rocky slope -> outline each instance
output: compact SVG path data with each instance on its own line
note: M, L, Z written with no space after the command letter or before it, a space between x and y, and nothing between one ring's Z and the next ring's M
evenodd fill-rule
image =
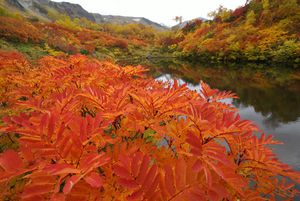
M103 15L96 13L90 13L83 8L79 4L75 4L66 2L55 2L48 0L1 0L0 6L7 10L19 11L20 15L33 16L47 20L53 20L53 16L57 15L62 14L66 15L72 18L85 18L91 21L98 23L111 23L122 24L137 23L151 26L158 29L164 29L168 28L157 23L142 17L112 16L114 15Z

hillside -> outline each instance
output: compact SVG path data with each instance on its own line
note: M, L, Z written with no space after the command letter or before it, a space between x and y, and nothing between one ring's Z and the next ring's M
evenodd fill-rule
M113 61L124 58L145 58L153 48L158 48L159 37L164 33L150 26L137 23L133 24L123 24L103 23L99 24L84 18L71 18L65 15L58 15L59 18L52 22L27 16L20 15L17 11L13 12L2 9L0 9L0 49L7 51L17 51L23 53L30 59L35 60L46 55L59 56L77 54L79 53L92 56L99 59L109 60ZM23 9L29 9L24 4L20 4L18 10Z
M191 59L210 60L220 62L227 62L231 61L238 62L242 61L253 62L284 63L288 62L300 64L300 10L299 1L293 0L252 0L245 5L234 10L230 10L222 7L211 13L212 20L208 21L198 20L188 24L177 32L161 41L166 50L173 52L176 55Z
M160 30L168 28L157 23L152 21L145 18L139 17L116 16L110 15L108 16L95 13L90 13L84 9L81 5L67 2L55 2L48 0L1 0L0 4L2 8L10 12L17 12L23 16L31 17L42 19L48 21L52 21L57 19L62 15L66 15L72 19L77 18L85 18L93 22L100 23L105 23L128 24L139 24L148 25Z

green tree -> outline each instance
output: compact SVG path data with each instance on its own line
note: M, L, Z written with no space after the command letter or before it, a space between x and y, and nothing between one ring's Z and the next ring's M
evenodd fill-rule
M253 25L255 23L256 19L256 18L255 14L253 10L251 10L251 11L247 13L246 21L246 25Z
M210 17L214 18L215 20L219 20L223 22L226 21L228 21L230 19L232 12L232 10L228 9L221 5L220 4L219 8L214 11L211 12L207 15Z
M270 8L270 4L269 0L262 0L262 5L264 10L269 10Z

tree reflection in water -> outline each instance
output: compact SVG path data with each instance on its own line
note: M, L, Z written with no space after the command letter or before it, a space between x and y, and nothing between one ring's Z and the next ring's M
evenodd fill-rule
M300 71L297 71L283 67L280 69L258 65L250 67L248 66L256 64L240 64L244 67L234 66L218 66L188 63L173 60L166 62L166 61L155 64L151 64L150 69L151 69L150 74L156 77L162 76L165 74L169 74L174 78L181 79L185 82L196 87L201 79L213 87L224 90L230 90L236 93L240 99L234 100L233 104L237 107L243 107L252 106L255 110L255 112L259 112L266 118L266 122L271 126L275 126L281 123L286 123L296 121L300 116Z

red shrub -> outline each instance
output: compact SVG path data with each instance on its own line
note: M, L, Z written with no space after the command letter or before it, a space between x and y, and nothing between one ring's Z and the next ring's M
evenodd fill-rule
M285 177L300 183L300 174L278 160L269 145L280 144L270 136L261 135L257 137L258 128L250 121L240 119L235 108L219 101L226 98L237 98L234 94L210 88L207 84L201 82L202 88L200 93L188 89L186 85L180 86L175 79L173 84L159 82L143 76L144 69L140 67L122 67L89 59L82 56L73 56L66 60L60 60L49 56L39 61L39 68L24 75L23 79L12 80L20 87L12 90L15 100L25 96L14 109L21 114L3 118L4 124L0 128L1 134L12 135L19 134L17 151L7 150L0 154L0 199L8 200L15 196L23 200L143 200L154 201L177 200L266 200L265 193L271 199L280 196L291 199L295 196L294 183L289 184L285 182Z

